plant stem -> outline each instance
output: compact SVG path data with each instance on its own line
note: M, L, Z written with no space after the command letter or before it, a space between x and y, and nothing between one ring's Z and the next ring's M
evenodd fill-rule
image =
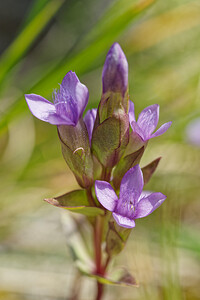
M101 300L103 295L104 289L104 285L100 283L97 281L97 293L96 300Z
M106 271L106 269L109 263L110 258L109 256L104 266L102 263L102 251L101 247L103 230L104 223L104 218L100 216L97 216L95 225L94 230L94 238L95 258L96 269L95 274L97 275L104 276ZM106 168L102 165L102 170L101 179L109 182L111 176L112 168ZM97 292L95 300L101 300L103 296L104 290L104 285L101 283L97 281Z
M105 273L107 268L110 261L110 258L112 257L108 256L103 269L104 271L104 275Z
M95 256L96 269L95 274L98 275L103 276L104 274L104 268L102 265L102 251L101 247L102 237L103 223L103 219L101 216L97 216L96 218L96 222L94 230L94 238ZM95 299L97 300L101 300L103 295L104 287L101 283L97 281L97 294Z
M96 204L94 199L92 195L92 192L91 187L86 190L86 191L89 202L91 206L96 206Z
M97 216L96 218L96 222L94 230L94 240L95 254L96 270L96 274L102 275L101 274L101 248L102 230L102 221L100 216Z

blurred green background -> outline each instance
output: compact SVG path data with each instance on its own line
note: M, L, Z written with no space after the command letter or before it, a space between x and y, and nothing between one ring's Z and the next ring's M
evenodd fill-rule
M51 93L69 70L75 71L81 80L88 88L90 93L89 108L96 107L101 95L101 73L106 54L113 42L119 42L127 57L129 65L130 98L134 101L137 114L146 106L156 103L160 104L160 124L172 120L173 124L169 131L162 136L151 140L141 162L142 166L159 156L163 156L160 164L147 189L161 192L167 195L167 199L161 208L147 218L138 220L127 246L116 261L116 265L126 265L140 283L140 288L132 288L108 287L105 299L190 300L200 299L200 149L187 143L185 137L185 129L188 123L200 115L200 1L188 0L122 0L118 1L110 0L45 0L19 1L9 0L0 2L0 187L1 194L0 205L0 299L6 300L41 299L70 299L76 274L70 254L66 244L74 229L64 212L43 202L43 198L60 194L77 187L76 181L62 158L56 127L33 118L27 106L23 94L33 92L51 99ZM81 299L92 300L94 282L86 278L81 284Z

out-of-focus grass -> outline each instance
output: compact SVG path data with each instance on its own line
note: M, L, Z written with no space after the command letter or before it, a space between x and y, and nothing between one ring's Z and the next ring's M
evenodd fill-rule
M44 8L39 11L37 15L32 17L31 19L14 41L1 57L0 64L0 82L3 80L11 68L22 59L24 55L33 43L36 38L56 13L61 6L65 0L53 0L48 2Z
M0 225L1 233L0 272L1 276L0 289L0 299L50 299L54 297L65 299L66 288L62 279L66 271L66 281L71 282L70 274L67 270L71 264L65 245L65 238L59 221L60 211L43 203L42 198L68 191L77 186L62 157L55 127L32 118L23 97L25 92L33 92L48 97L69 69L76 71L82 81L88 86L90 93L89 107L97 106L101 91L101 72L106 52L115 40L119 42L127 55L129 66L130 98L134 101L137 114L146 106L155 103L160 104L160 124L172 120L173 126L164 136L153 139L149 144L141 164L144 165L159 156L163 157L156 173L146 189L162 192L167 195L167 199L161 208L149 217L138 221L127 246L118 261L130 267L131 271L141 283L139 289L108 288L108 299L146 299L165 300L200 299L200 275L199 263L200 255L199 230L200 222L199 181L200 149L188 145L185 140L185 128L188 122L200 114L200 50L200 8L199 1L139 1L104 1L101 7L98 1L47 1L36 1L24 22L20 33L0 58L1 71L0 110L0 172L1 176ZM84 285L83 299L89 299L91 293L87 291L88 281ZM30 280L24 288L20 283L27 275ZM52 288L57 277L59 282L55 282L55 289ZM39 286L35 290L30 285ZM44 289L38 282L43 282ZM98 5L98 12L94 9Z

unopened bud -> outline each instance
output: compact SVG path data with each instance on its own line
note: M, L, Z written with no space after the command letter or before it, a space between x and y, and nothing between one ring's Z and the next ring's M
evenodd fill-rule
M127 90L128 86L128 63L126 57L119 44L118 43L114 43L110 49L107 55L103 70L102 78L103 88L103 94L104 94L109 91L120 93L124 96Z

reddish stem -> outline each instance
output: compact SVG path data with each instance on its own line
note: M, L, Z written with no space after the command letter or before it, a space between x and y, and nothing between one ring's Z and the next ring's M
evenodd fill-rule
M108 256L106 261L104 265L102 262L102 252L101 245L102 241L103 221L104 221L102 217L98 216L96 218L96 222L94 232L94 239L95 255L96 271L95 273L96 275L105 276L106 270L110 261L110 256ZM104 285L97 281L97 294L95 300L101 300L103 296L104 290Z
M104 275L105 273L107 268L110 261L110 258L112 257L108 256L104 266L103 269Z
M96 217L96 222L94 230L94 240L95 254L96 270L96 274L102 275L101 274L101 248L102 230L101 217L99 216Z
M100 283L97 281L97 293L96 300L101 300L103 295L104 289L104 285Z
M102 233L103 226L102 221L102 217L98 216L96 218L96 222L94 232L94 239L95 255L96 269L95 274L98 275L103 276L104 274L104 268L102 265L102 255L101 251ZM102 284L97 281L97 294L95 299L97 300L101 300L103 295L104 287Z
M96 218L96 222L94 232L94 240L95 254L96 270L95 274L97 275L104 276L106 271L106 269L109 263L110 257L108 257L106 262L104 266L102 263L102 255L101 251L102 235L103 225L102 221L103 221L102 217L98 216ZM101 179L109 182L110 180L112 169L108 168L105 168L103 165L102 170ZM95 300L101 300L103 295L104 289L104 285L97 281L97 294Z

